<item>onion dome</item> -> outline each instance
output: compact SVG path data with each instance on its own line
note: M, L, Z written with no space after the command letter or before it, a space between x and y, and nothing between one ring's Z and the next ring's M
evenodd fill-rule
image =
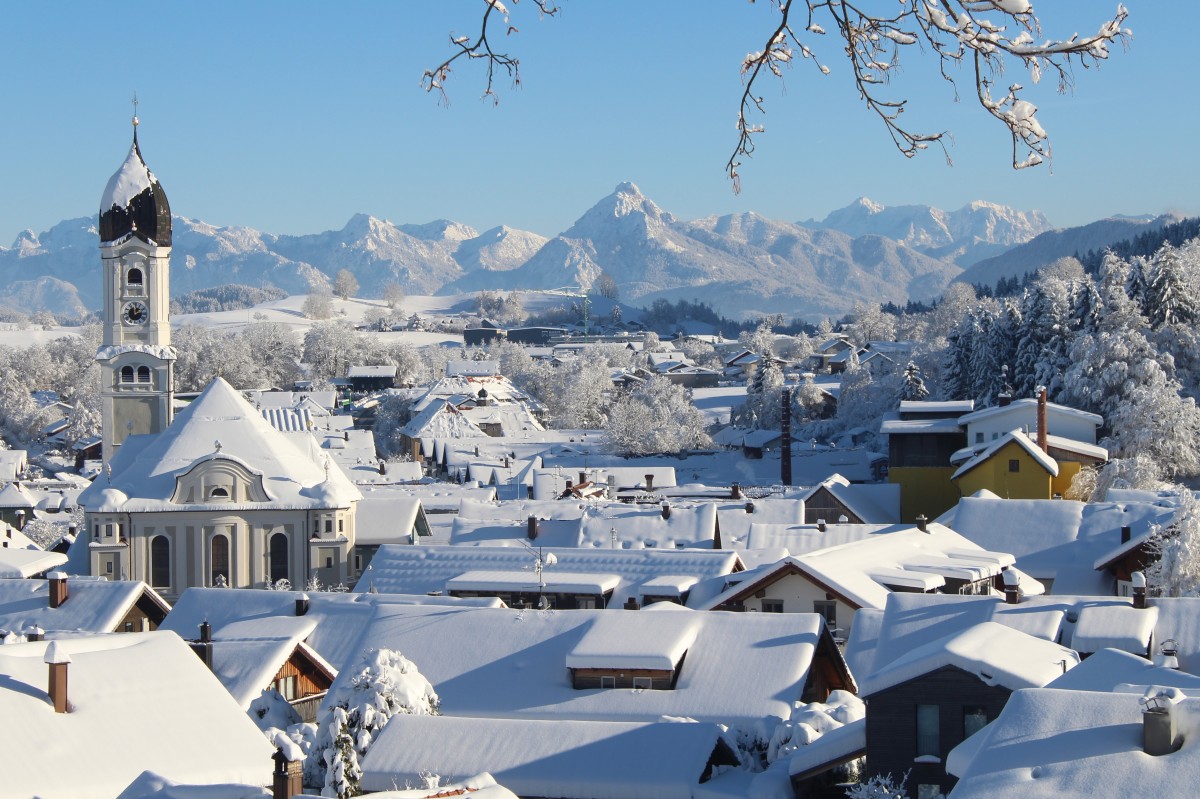
M145 241L164 246L171 246L171 214L166 195L158 181L145 164L139 149L136 132L138 121L134 116L134 134L132 147L126 160L108 182L100 203L99 228L100 238L103 243L113 242L131 234Z

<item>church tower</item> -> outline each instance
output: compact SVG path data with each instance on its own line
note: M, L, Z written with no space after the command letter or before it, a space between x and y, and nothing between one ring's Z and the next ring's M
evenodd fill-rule
M137 137L138 118L133 116L133 142L128 157L107 184L100 204L99 227L103 288L103 338L96 355L102 374L103 460L108 463L127 436L161 432L172 420L174 350L170 344L169 307L169 258L171 250L171 214L165 192L142 158Z

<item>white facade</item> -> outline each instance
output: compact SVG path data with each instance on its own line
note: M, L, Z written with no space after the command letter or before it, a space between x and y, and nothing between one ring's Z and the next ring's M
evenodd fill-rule
M983 409L960 417L959 422L966 427L968 445L989 443L1014 430L1022 430L1032 437L1036 437L1037 427L1037 399L1021 399L1004 406ZM1097 439L1096 430L1104 422L1101 416L1048 402L1047 407L1047 434L1095 446Z

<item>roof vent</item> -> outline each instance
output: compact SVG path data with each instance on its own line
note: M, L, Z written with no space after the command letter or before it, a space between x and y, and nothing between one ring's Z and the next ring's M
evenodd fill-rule
M917 529L923 532L929 532L928 527L928 518L923 514L919 514L915 520Z
M1141 700L1143 711L1143 749L1146 754L1157 757L1177 751L1183 742L1178 732L1173 706L1183 698L1182 692L1174 688L1150 688Z

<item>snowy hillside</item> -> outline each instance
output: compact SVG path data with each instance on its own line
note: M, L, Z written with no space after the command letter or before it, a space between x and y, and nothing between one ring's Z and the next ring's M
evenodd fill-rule
M993 285L1001 278L1021 278L1028 272L1034 272L1060 258L1093 250L1101 250L1111 244L1163 226L1180 218L1171 214L1151 219L1132 217L1116 217L1098 221L1082 226L1045 232L1024 244L995 257L981 261L966 270L956 279L978 285Z
M925 205L884 206L862 196L844 208L833 211L823 221L811 220L799 223L807 227L838 230L854 237L869 235L884 236L935 258L952 260L963 268L1028 241L1053 227L1041 211L1020 211L1009 207L983 201L974 201L955 211L948 211Z

